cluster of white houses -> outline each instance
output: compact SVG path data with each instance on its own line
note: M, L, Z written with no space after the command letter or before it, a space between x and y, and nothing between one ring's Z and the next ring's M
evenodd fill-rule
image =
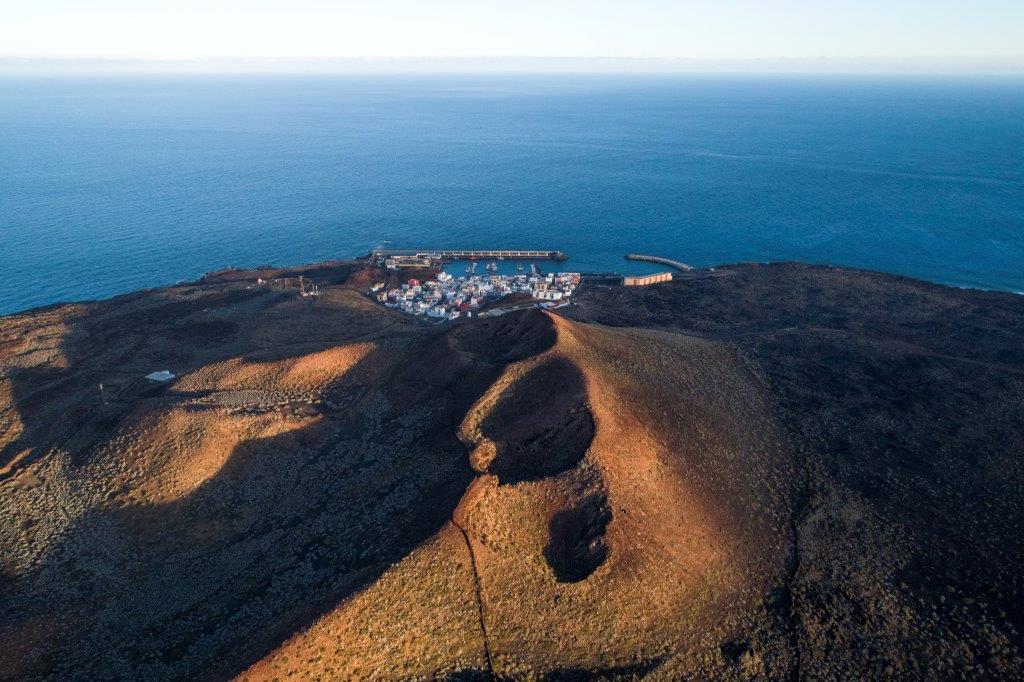
M422 282L416 279L410 279L399 287L387 289L381 284L375 285L369 293L386 306L408 313L442 319L454 319L462 315L472 316L472 311L489 301L511 294L527 294L541 302L559 303L573 294L580 281L580 274L572 272L527 275L523 274L511 275L490 274L481 276L474 274L458 277L441 271L435 279Z

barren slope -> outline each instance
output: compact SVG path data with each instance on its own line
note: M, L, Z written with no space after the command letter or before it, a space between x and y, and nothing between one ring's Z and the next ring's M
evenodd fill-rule
M802 675L844 677L899 675L919 677L974 676L1019 677L1024 669L1024 535L1024 299L1009 294L955 289L877 273L793 264L730 267L648 289L598 287L585 291L572 317L631 327L639 325L731 345L760 367L783 408L784 424L800 446L794 453L802 481L794 515L795 559L792 586L794 648Z
M0 677L321 679L544 678L754 678L982 674L1010 676L1022 672L1022 398L1024 390L1024 304L1008 295L962 292L897 278L824 268L744 266L645 289L585 286L568 319L533 310L432 328L372 305L359 293L377 273L331 264L294 271L227 272L199 283L89 304L62 306L0 320L0 644ZM299 274L325 287L320 301L303 300L294 290L256 286L254 278ZM149 385L140 376L167 367L181 374L170 386Z
M756 379L732 354L702 342L666 334L614 331L551 318L558 340L547 351L508 365L462 420L459 430L476 475L441 537L463 534L479 587L481 640L476 670L507 677L580 670L674 678L681 674L722 674L737 662L721 653L723 643L734 645L748 672L783 674L789 665L785 616L771 596L782 590L786 574L792 471L773 418L773 406ZM366 665L408 638L420 622L392 605L421 603L423 586L461 574L466 560L441 541L419 550L431 557L401 563L386 574L391 590L369 590L331 611L248 673L255 679L297 674L314 678L341 671L348 678L383 668ZM466 594L454 591L435 617L435 627L416 633L416 641L431 643L443 653L448 636L463 642L466 621L447 622L462 610ZM320 649L341 628L373 634L328 653ZM434 654L436 662L424 668L422 657L411 661L395 675L428 675L446 660Z

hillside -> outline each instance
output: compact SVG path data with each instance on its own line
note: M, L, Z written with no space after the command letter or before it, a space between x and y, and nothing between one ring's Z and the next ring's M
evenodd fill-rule
M1007 294L964 291L873 273L796 265L732 266L649 288L585 285L561 315L528 310L441 326L427 326L371 303L361 292L381 273L339 263L297 269L223 272L200 282L93 303L58 306L0 320L0 678L381 679L773 678L1024 675L1024 542L1018 530L1024 520L1024 299ZM255 280L299 276L324 288L316 301ZM167 367L180 375L169 384L152 384L143 375Z

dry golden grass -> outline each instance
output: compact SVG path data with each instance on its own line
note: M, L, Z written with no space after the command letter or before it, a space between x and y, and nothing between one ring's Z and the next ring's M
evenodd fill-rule
M981 405L968 372L986 372L987 390L1020 401L1013 353L994 346L959 373L953 347L919 357L915 344L769 330L746 345L710 335L573 321L535 310L429 328L385 310L346 285L331 285L315 304L285 290L253 286L235 271L226 279L10 318L0 325L0 618L0 678L64 678L435 679L451 675L511 678L779 679L794 676L851 677L861 668L874 676L1011 676L1023 669L1017 632L1020 552L1015 533L994 533L1019 517L1019 460L987 446L962 457L963 443L1016 442L1020 413L997 404L969 415L934 417L933 386L954 390L967 405ZM679 303L671 287L607 295L638 297L608 312L615 325L677 305L680 317L711 305L701 296ZM164 366L182 374L171 386L150 385L141 376ZM702 323L723 336L724 297ZM990 493L982 499L948 482L967 481ZM908 379L921 395L910 395L887 371ZM924 574L945 582L924 587L911 583ZM956 571L931 565L940 556L955 563ZM576 312L596 309L584 293ZM719 286L726 274L693 285ZM933 440L920 423L943 430Z
M722 674L729 669L720 652L722 642L764 631L742 660L750 674L767 675L782 669L785 644L764 604L765 595L781 583L788 553L786 464L764 390L728 352L678 336L610 330L554 318L558 342L546 352L509 365L469 410L459 429L475 469L484 473L499 454L546 423L546 410L558 401L502 405L519 394L516 382L550 379L551 391L566 390L565 365L580 373L596 428L582 460L557 473L510 484L486 473L479 474L454 513L452 524L376 582L250 670L256 676L412 678L467 666L484 669L483 632L495 675L519 678L564 669L621 670L658 668L658 675ZM552 520L577 508L585 516L603 507L611 514L602 538L608 556L583 569L586 577L573 583L560 578L545 554L553 543ZM470 544L480 591L481 625L470 617L475 602L461 529ZM465 614L458 628L437 615L439 603ZM494 423L495 415L513 415L514 423ZM410 636L416 636L416 648L402 649Z
M166 411L141 415L138 421L131 420L97 452L89 469L100 476L112 471L124 472L117 479L120 485L120 498L127 504L144 499L146 504L170 502L188 495L217 475L231 457L244 457L245 443L273 438L294 430L308 427L311 423L283 420L276 414L238 415L222 410L197 410L185 408L172 408Z
M387 571L373 584L321 617L308 628L292 637L273 653L240 676L241 680L320 679L378 680L385 679L431 679L462 670L478 670L486 667L471 560L461 532L453 524L447 524L432 538Z
M176 387L178 391L227 390L264 390L313 392L320 390L341 377L352 367L373 350L374 343L362 343L333 348L288 359L268 362L250 361L238 358L206 366L183 377Z

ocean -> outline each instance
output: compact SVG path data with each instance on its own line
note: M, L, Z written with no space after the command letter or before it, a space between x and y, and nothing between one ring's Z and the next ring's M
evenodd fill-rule
M226 266L299 263L357 256L387 241L393 247L562 249L571 257L564 270L642 272L653 268L623 261L626 252L651 252L701 266L749 261L797 260L882 270L959 286L1024 291L1024 78L562 75L126 76L99 77L5 77L0 80L0 315L56 302L96 298L186 280Z

